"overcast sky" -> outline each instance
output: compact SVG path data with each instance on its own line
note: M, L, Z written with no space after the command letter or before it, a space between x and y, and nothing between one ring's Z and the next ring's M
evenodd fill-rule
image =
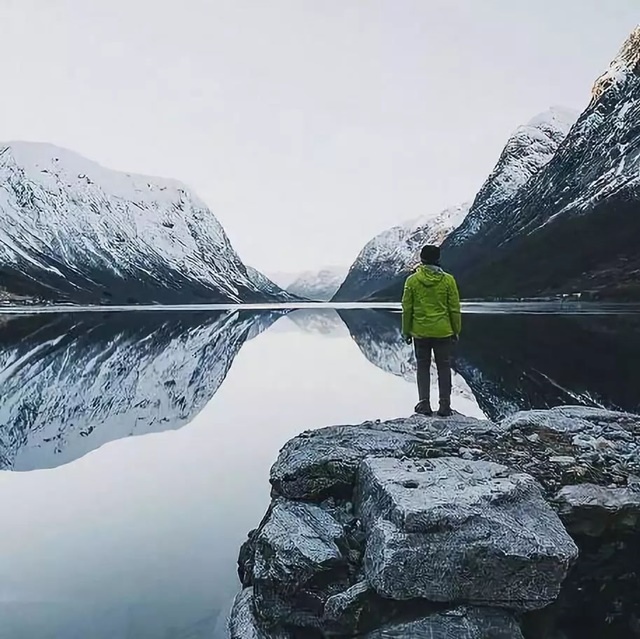
M472 198L493 166L510 131L550 105L585 108L593 80L601 73L640 18L636 0L293 0L0 0L2 95L0 101L0 140L42 140L69 148L112 168L180 179L195 189L219 218L244 261L270 273L350 263L365 242L388 226Z

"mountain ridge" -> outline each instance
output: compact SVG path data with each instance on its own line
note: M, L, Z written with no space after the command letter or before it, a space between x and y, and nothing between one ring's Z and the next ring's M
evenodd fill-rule
M357 301L365 298L379 290L383 284L391 284L397 276L418 263L419 250L425 244L440 244L464 219L469 207L468 202L442 210L437 216L422 216L390 228L377 235L364 246L349 270L347 276L335 295L332 301Z
M222 226L204 203L184 185L174 180L131 174L108 169L71 151L45 143L13 142L8 144L0 143L0 285L10 293L48 300L87 303L152 303L265 301L274 299L274 293L261 290L249 276L246 267L235 252Z
M635 29L609 68L594 84L593 98L561 144L551 160L507 202L503 210L503 223L491 226L479 241L454 244L455 237L443 247L446 264L454 270L466 295L472 297L542 296L574 293L628 299L640 299L640 258L637 251L637 239L640 235L640 128L640 29Z

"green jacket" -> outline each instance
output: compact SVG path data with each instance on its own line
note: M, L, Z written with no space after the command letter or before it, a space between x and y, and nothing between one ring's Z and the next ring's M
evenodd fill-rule
M461 330L461 316L459 292L454 277L436 266L422 265L406 281L402 301L402 332L404 336L410 336L416 338L444 338L459 334Z

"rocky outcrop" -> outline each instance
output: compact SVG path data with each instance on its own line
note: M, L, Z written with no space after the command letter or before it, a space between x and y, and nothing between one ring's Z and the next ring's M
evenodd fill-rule
M266 628L256 617L253 605L253 588L246 588L240 593L235 598L230 615L228 628L229 632L229 639L292 639L292 635L280 628Z
M322 627L325 605L330 597L349 589L360 554L355 544L352 552L348 531L350 522L342 521L327 507L308 503L279 500L274 503L269 516L255 539L252 581L255 607L259 617L269 622L298 627Z
M555 410L523 412L497 423L456 416L446 419L419 417L382 423L330 427L300 435L286 444L271 471L273 502L261 524L250 535L240 554L239 571L245 589L236 601L230 620L231 637L274 638L330 636L409 639L418 636L522 639L520 624L527 628L527 639L548 639L568 630L568 637L601 637L613 618L631 624L638 605L621 606L618 578L624 579L626 588L640 590L633 561L638 539L638 503L636 487L638 416L582 407L569 407ZM613 586L601 589L603 570L614 571L605 581Z
M590 484L566 486L557 493L556 500L559 511L567 528L571 533L598 537L607 532L621 532L640 533L640 487L636 484L631 487L617 488L611 488Z
M452 428L470 436L494 430L489 422L458 416L455 420L437 419L426 421L416 417L388 422L369 422L356 426L336 426L306 432L291 440L285 445L271 471L271 482L275 493L291 499L318 501L328 497L351 498L357 470L361 461L370 456L407 457L428 457L433 448L452 453L458 437L450 438L449 434Z

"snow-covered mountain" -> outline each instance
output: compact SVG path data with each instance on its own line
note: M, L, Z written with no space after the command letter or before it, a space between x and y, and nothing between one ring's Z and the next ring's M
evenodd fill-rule
M28 470L58 466L73 460L114 439L179 428L191 421L215 394L244 342L270 325L279 315L270 313L259 315L240 312L221 312L213 314L114 313L102 318L94 314L54 316L40 315L9 320L0 325L0 393L3 399L0 409L0 469Z
M577 112L561 107L552 107L549 111L539 114L528 123L518 128L509 138L495 167L478 193L466 218L460 226L449 238L447 245L454 246L464 243L486 227L501 222L502 204L508 200L535 174L552 159L560 144L565 138L578 116Z
M464 220L470 205L466 203L445 210L435 217L424 216L386 230L369 241L358 255L342 285L334 297L334 301L355 301L364 299L393 283L397 278L419 263L419 251L424 244L441 244Z
M45 144L16 142L0 145L0 286L12 293L46 299L93 303L265 301L280 296L276 290L265 291L247 274L247 270L233 249L222 227L206 205L179 182L112 171L69 151Z
M416 363L413 347L402 340L400 314L380 310L358 310L337 311L349 330L351 336L365 357L375 366L388 373L402 378L411 383L416 383ZM463 414L483 418L484 414L477 402L473 392L463 377L454 371L452 375L452 407ZM437 407L437 372L433 363L431 372L432 392L432 404Z
M302 298L315 301L327 301L331 300L344 280L347 269L340 267L329 267L316 271L310 271L304 272L292 278L286 283L282 285L289 293Z
M478 227L474 226L472 216L484 206L482 199L474 204L468 223L449 238L444 251L446 263L458 277L462 291L467 297L527 296L589 291L599 295L640 298L640 213L640 26L630 36L607 72L596 81L591 102L561 143L552 158L514 193L494 206L487 206L488 215L478 217Z
M458 246L462 247L459 252L467 258L470 265L487 260L487 255L473 253L474 238L482 236L483 232L496 224L504 224L503 216L508 217L511 213L508 204L514 196L540 168L550 161L560 144L566 136L578 114L560 107L555 107L538 115L525 125L518 127L508 140L495 167L476 196L466 215L457 228L452 231L443 242L443 265L457 276L461 265L452 256ZM386 279L371 297L377 300L400 300L406 272L390 281Z

